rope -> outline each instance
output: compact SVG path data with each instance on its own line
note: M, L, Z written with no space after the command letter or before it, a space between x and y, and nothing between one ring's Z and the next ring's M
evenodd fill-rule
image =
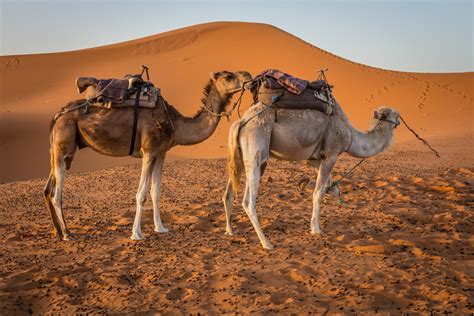
M408 129L408 130L412 132L416 138L423 142L432 152L434 152L437 157L440 158L440 156L438 152L433 148L432 148L426 140L422 138L411 128L410 128L401 115L399 115L399 117L404 124Z
M237 106L237 113L239 118L241 118L240 112L240 108L242 100L243 95L246 90L243 88L241 93L239 97L235 103L234 104L231 110L231 113Z
M63 110L56 113L53 119L55 121L62 115L66 113L68 113L75 110L88 105L89 104L89 100L87 100L87 101L76 106L71 108L67 108Z
M327 187L326 192L327 192L334 187L337 187L339 193L338 194L338 205L341 206L343 202L342 195L342 194L338 186L344 178L345 178L349 175L360 165L368 158L363 158L348 171L345 173L344 173L342 177L332 183L331 186Z
M203 104L203 107L206 111L215 116L222 117L224 116L228 118L231 116L236 107L238 107L238 111L239 117L240 119L240 107L242 100L242 98L246 90L247 89L242 88L241 91L241 93L239 97L235 103L234 103L232 108L228 111L219 113L214 112L213 110L208 108L207 105Z

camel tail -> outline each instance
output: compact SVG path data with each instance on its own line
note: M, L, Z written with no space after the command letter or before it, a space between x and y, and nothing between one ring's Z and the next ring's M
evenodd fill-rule
M239 120L234 123L231 127L229 132L228 147L228 157L227 162L228 174L231 181L233 191L237 193L239 189L240 183L240 177L242 172L244 168L239 142L239 133L243 123L243 121Z

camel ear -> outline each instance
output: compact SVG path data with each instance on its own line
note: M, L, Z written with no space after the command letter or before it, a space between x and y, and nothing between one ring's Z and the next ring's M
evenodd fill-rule
M218 80L217 79L217 76L215 72L211 72L210 74L210 78L214 81Z
M379 117L378 116L378 112L376 111L374 111L374 118L378 119Z

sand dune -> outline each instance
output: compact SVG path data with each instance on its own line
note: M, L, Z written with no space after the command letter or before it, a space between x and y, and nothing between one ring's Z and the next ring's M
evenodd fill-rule
M143 63L150 67L152 80L161 88L166 99L183 113L190 115L198 110L203 87L210 71L227 70L247 70L255 74L266 68L277 68L307 79L314 79L316 69L329 68L328 77L335 86L335 94L356 127L366 129L373 109L382 104L386 104L398 109L413 126L429 138L451 135L464 135L472 132L473 119L474 73L444 74L423 74L388 71L354 63L317 48L277 28L265 24L223 22L198 25L145 38L113 45L71 52L0 57L0 150L2 154L0 178L2 182L46 176L49 167L48 148L48 123L55 112L68 101L79 98L74 86L76 76L119 77L126 73L137 71ZM195 146L176 148L170 153L169 158L212 158L224 156L229 122L223 121L214 135L204 143ZM73 171L91 170L103 167L138 162L129 158L111 158L98 155L86 149L78 153L73 164ZM401 127L397 132L396 141L402 142L412 137ZM243 102L247 106L251 103L248 95Z

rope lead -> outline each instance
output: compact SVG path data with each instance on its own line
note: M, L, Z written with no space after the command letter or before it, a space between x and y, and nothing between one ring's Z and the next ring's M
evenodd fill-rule
M422 138L411 128L410 128L401 115L399 115L399 117L406 127L413 133L415 137L421 141L433 152L434 152L437 157L440 158L440 156L438 152L433 148L432 148L426 140Z

